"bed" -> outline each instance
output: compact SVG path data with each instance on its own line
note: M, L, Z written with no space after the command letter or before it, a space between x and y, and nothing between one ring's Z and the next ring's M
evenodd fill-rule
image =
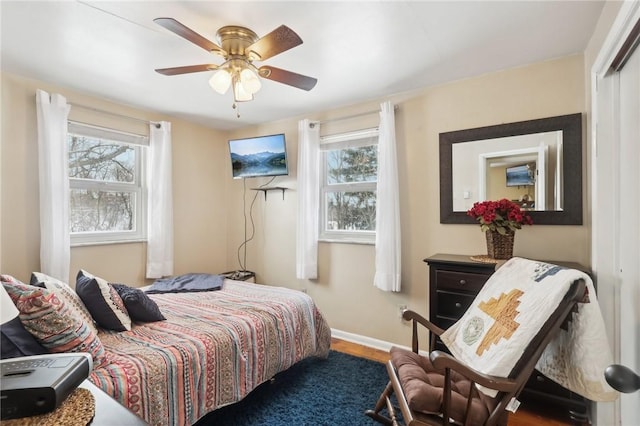
M209 412L240 400L260 384L299 361L310 356L327 357L330 344L330 328L309 296L299 291L226 279L221 290L205 292L154 294L149 295L158 305L166 321L134 324L130 331L118 332L100 330L98 334L107 354L108 364L94 369L89 380L152 425L183 425L192 424Z

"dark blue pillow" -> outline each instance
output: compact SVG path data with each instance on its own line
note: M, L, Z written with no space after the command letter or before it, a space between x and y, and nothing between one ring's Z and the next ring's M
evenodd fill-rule
M49 353L24 327L18 316L11 320L1 325L0 324L1 340L1 359L13 358L18 357L44 354Z
M131 330L131 319L123 301L114 288L106 280L92 275L84 270L80 270L76 279L76 292L86 307L97 324L103 328L116 331L127 331Z
M165 320L166 319L155 302L144 292L140 289L127 286L128 285L112 283L113 287L122 299L132 320L140 322L151 322Z

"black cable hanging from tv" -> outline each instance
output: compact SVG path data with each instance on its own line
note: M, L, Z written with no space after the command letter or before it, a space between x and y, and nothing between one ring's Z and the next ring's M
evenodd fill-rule
M258 196L258 192L255 193L249 209L249 217L251 225L251 236L247 239L247 225L246 202L246 178L243 178L243 206L244 228L244 241L239 246L237 252L237 258L241 272L246 272L247 244L255 237L255 225L252 214L253 207ZM258 187L262 188L270 184L275 180L276 176L274 176L267 182ZM243 261L240 257L240 253L243 248Z

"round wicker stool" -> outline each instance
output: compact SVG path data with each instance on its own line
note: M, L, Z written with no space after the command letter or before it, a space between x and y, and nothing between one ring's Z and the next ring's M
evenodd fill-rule
M67 397L57 409L48 413L44 414L21 418L1 421L3 426L85 426L93 419L95 411L95 398L89 390L82 388L77 388Z

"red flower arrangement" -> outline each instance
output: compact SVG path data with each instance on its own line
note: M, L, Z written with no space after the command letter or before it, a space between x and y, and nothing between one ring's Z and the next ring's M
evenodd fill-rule
M476 202L471 209L466 214L476 219L480 223L481 229L484 232L488 230L497 232L502 235L521 229L524 224L529 225L533 224L532 218L515 203L507 199L502 199L498 201L490 201Z

